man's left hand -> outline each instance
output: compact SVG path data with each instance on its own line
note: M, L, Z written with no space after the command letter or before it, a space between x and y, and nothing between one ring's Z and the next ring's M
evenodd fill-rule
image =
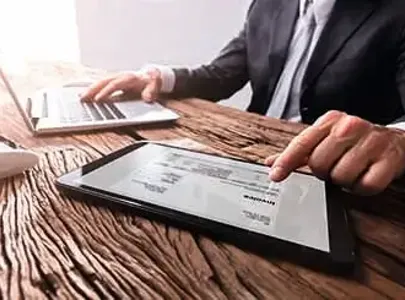
M378 126L357 117L350 116L342 112L330 111L318 119L314 124L303 131L295 138L291 142L281 154L268 157L265 163L272 166L270 176L273 181L281 181L287 178L291 172L300 167L307 164L315 176L325 180L330 180L334 183L359 194L369 195L381 192L395 179L405 171L405 132Z

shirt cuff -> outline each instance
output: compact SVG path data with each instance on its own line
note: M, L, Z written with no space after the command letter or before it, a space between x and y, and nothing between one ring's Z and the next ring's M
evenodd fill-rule
M401 117L401 121L397 121L397 122L386 125L386 127L390 128L404 130L405 132L405 122Z
M142 68L142 70L145 70L153 68L159 70L159 71L161 75L162 85L160 91L163 93L170 93L173 91L175 84L176 78L175 73L172 68L162 65L157 65L149 64Z

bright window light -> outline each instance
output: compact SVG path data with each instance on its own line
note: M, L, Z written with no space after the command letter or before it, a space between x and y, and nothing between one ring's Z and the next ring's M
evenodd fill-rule
M49 0L0 0L0 49L4 60L17 62L22 59L53 61L55 60L70 61L79 61L79 53L78 36L76 23L75 0L65 0L61 1Z

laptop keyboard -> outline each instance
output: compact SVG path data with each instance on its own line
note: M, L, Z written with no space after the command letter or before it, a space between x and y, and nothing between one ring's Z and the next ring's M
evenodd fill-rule
M108 120L125 119L125 115L116 107L114 103L105 103L83 102L76 98L72 101L67 100L66 98L58 97L52 97L52 105L44 93L44 107L49 107L50 103L58 113L60 122L65 123L89 122L93 121Z
M81 103L79 102L75 103L71 102L66 102L61 99L58 99L58 103L55 103L58 109L59 117L59 121L63 123L81 122L85 122L92 121L93 119L91 111L85 103Z
M62 90L49 90L43 94L44 99L43 104L43 115L46 116L57 119L60 123L73 123L99 121L108 120L131 119L146 115L150 112L150 104L140 101L103 102L86 102L80 101L77 89L64 89Z

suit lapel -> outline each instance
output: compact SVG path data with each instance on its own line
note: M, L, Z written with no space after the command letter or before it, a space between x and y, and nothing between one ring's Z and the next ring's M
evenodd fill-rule
M337 0L335 6L318 42L308 66L304 80L303 93L322 72L325 68L336 56L345 44L364 22L370 17L376 6L377 1L369 0Z

